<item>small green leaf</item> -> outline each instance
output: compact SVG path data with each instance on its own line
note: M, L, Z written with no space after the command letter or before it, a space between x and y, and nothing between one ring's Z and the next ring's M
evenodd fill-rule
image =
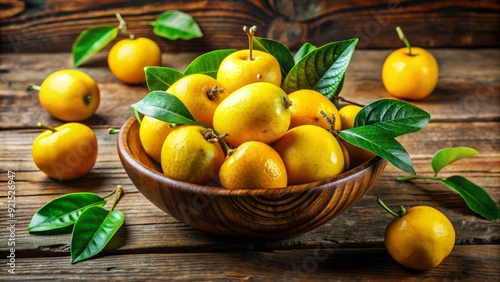
M71 263L76 263L90 258L101 252L103 248L107 245L110 240L122 225L124 221L124 216L122 212L118 211L112 211L110 212L100 207L92 207L85 210L80 216L74 226L71 241Z
M456 191L463 198L470 209L480 215L486 219L493 221L497 221L500 217L500 213L499 209L497 205L488 194L488 193L479 186L475 184L467 179L461 176L453 176L442 180L442 183Z
M468 147L453 147L449 148L444 148L437 151L434 155L431 162L432 167L436 176L440 170L446 166L456 161L464 158L471 157L478 155L478 153L475 149Z
M71 193L56 198L48 202L35 213L27 229L31 233L52 231L52 234L58 234L58 232L66 232L68 226L72 226L76 221L83 211L90 207L95 207L93 206L101 207L105 205L106 200L93 193Z
M132 105L133 108L141 113L166 122L178 124L195 124L202 125L201 123L197 122L187 108L178 97L170 93L163 91L151 91L148 95L138 102Z
M164 91L168 89L171 85L184 76L182 73L174 69L166 67L148 66L144 68L146 77L146 81L149 91L163 90Z
M356 146L372 152L383 158L396 167L411 174L416 174L410 157L404 147L392 137L379 129L376 125L366 125L340 131L340 136L346 141Z
M253 36L253 43L254 49L266 52L270 54L276 58L280 65L282 73L284 79L294 65L294 60L292 54L288 48L284 45L278 41L266 38Z
M203 36L203 34L200 28L194 19L189 14L176 10L168 11L161 14L154 22L149 23L154 27L153 32L158 36L163 37L167 39L174 40L178 39L189 40L195 38L199 38Z
M367 105L357 114L354 126L372 125L376 126L379 130L385 131L390 136L395 137L406 134L416 132L424 128L430 120L430 115L425 111L409 103L398 100L390 99L381 99Z
M358 39L354 38L349 40L334 42L325 45L312 51L306 55L293 67L285 78L282 87L286 93L290 93L302 89L312 89L321 93L329 99L339 94L342 88L342 84L345 73L355 49Z
M90 57L95 54L101 50L117 36L118 32L118 28L111 26L97 26L92 28L85 30L78 36L72 47L73 61L73 67L75 68L79 66Z
M306 41L296 53L294 56L294 63L296 64L304 57L308 54L317 49L317 47L307 42Z
M235 49L224 49L222 50L216 50L205 53L199 56L192 61L188 66L184 72L184 75L194 74L199 73L207 75L216 78L218 69L220 64L223 60L226 57L230 54L235 52Z

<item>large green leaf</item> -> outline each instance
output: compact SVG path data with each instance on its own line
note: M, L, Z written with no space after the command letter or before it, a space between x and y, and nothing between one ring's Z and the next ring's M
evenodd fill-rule
M101 50L117 36L118 32L118 28L117 27L102 25L104 26L97 26L83 31L77 38L72 47L73 61L73 67L78 67L85 61L93 55Z
M475 212L487 219L492 221L496 221L500 218L500 213L499 209L497 205L488 194L488 193L479 186L475 184L467 179L461 176L452 176L442 180L442 183L451 188L461 195L470 209Z
M161 90L165 91L174 83L180 78L184 77L184 74L174 69L166 67L151 66L147 66L144 70L145 71L146 81L149 90L152 91Z
M317 49L317 47L307 42L303 44L295 54L294 57L294 64L296 64L304 57L308 54Z
M235 49L224 49L222 50L216 50L205 53L199 56L192 61L188 66L184 72L184 75L196 74L199 73L207 75L216 78L218 69L221 62L230 54L235 52Z
M95 194L86 192L84 193L73 193L64 195L56 198L48 202L35 213L27 229L30 233L51 231L52 234L63 233L69 230L66 227L72 226L76 221L83 211L90 207L103 207L107 201Z
M371 103L365 106L357 115L355 121L355 126L372 125L380 130L384 131L390 136L395 137L406 134L416 132L424 128L430 120L430 115L425 111L409 103L398 100L390 99L383 99Z
M122 212L118 211L112 211L110 212L100 207L91 207L82 213L75 224L72 235L71 242L71 263L76 263L92 257L102 251L102 250L122 225L124 221L124 216Z
M284 80L282 87L287 93L291 93L300 89L313 89L321 93L330 99L340 93L342 82L347 68L349 64L358 39L354 38L349 40L334 42L325 45L312 51L303 57L290 71Z
M286 46L279 42L268 38L259 37L253 36L253 43L254 49L266 52L270 54L276 58L280 65L282 73L284 79L294 65L294 61L293 56L289 49Z
M475 156L479 154L475 149L468 147L452 147L450 148L444 148L437 151L434 155L431 162L432 167L436 176L440 170L446 166L460 159Z
M161 14L154 22L149 23L154 27L153 32L157 35L171 40L180 39L187 40L202 37L203 33L198 25L191 15L177 10L173 10L171 11L167 11Z

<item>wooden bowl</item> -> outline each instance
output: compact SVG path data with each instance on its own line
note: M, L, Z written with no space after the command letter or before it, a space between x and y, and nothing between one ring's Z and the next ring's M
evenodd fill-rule
M132 117L122 126L117 143L118 154L126 172L137 189L150 201L159 208L178 220L192 227L217 235L260 239L280 239L297 235L314 229L326 223L341 214L356 203L376 182L386 166L386 161L377 156L349 171L328 180L276 189L241 189L231 190L222 188L191 184L169 178L163 175L160 165L147 156L141 145L139 137L139 123Z

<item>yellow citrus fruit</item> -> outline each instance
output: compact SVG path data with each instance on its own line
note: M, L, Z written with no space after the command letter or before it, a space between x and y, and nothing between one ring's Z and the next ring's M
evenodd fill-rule
M214 129L221 134L226 133L230 134L224 139L231 145L236 147L247 141L260 141L269 144L279 139L287 131L291 119L287 94L279 87L271 83L265 82L259 82L244 86L231 93L226 99L221 102L214 112L213 123Z
M184 104L196 120L208 126L212 127L213 123L213 117L216 107L227 97L229 93L224 86L212 77L204 74L192 74L181 78L171 85L166 91L178 97Z
M362 107L355 105L346 105L339 109L339 114L341 122L341 128L344 129L349 129L354 127L355 117L356 119L357 114L361 111Z
M350 168L353 168L359 166L373 157L377 155L369 151L358 147L347 142L341 139L340 143L344 146L348 153L350 162Z
M347 149L341 140L340 142L338 142L342 150L342 151L344 158L344 167L343 172L344 172L348 171L351 167L350 158L349 153Z
M68 69L57 71L51 74L44 80L40 86L39 95L39 100L43 108L53 116L64 121L82 121L92 116L98 108L100 101L100 92L97 84L92 77L81 71Z
M216 137L204 127L196 125L185 125L174 128L166 138L162 147L161 158L161 164L163 172L165 175L174 179L191 183L207 185L215 185L218 181L218 175L219 169L225 158L224 153Z
M316 125L329 130L330 126L326 119L322 116L321 111L322 111L326 114L328 118L332 118L332 114L335 119L335 130L341 130L341 119L337 108L331 101L319 92L307 89L301 89L289 94L288 97L291 102L290 110L291 114L291 119L290 128L307 124Z
M398 263L411 268L419 270L426 270L438 266L451 252L455 243L455 232L452 224L446 216L436 209L428 206L417 206L407 210L405 214L394 219L387 227L385 233L385 244L389 253Z
M148 116L143 116L141 123L139 133L141 144L147 154L152 158L159 163L161 162L161 150L165 139L168 135L174 128L170 123L162 121L152 117Z
M47 129L36 138L32 147L32 157L35 164L40 170L48 176L60 180L66 180L78 178L88 173L94 167L97 157L98 149L98 145L96 137L93 131L87 126L80 123L67 123L54 128L40 125L39 126Z
M275 143L274 148L281 157L285 165L287 172L289 185L294 185L307 183L330 178L335 176L343 172L345 164L344 154L341 147L336 139L330 132L323 128L313 125L303 125L291 129L281 138Z
M132 39L123 39L114 44L110 50L107 58L110 71L120 80L129 84L143 84L146 80L144 69L147 66L157 66L161 65L161 50L157 43L150 39L142 37Z
M389 93L397 98L413 100L419 100L424 98L431 94L437 85L439 73L438 63L432 54L423 48L411 47L412 55L408 55L408 48L401 48L394 51L386 58L382 67L382 79L384 86Z
M242 144L232 151L221 166L219 173L219 178L222 186L229 189L247 189L270 188L278 188L287 186L287 176L286 169L283 162L278 154L273 148L266 144L258 141L249 141Z
M217 81L224 85L229 92L232 92L245 85L256 82L269 82L281 87L282 78L281 73L281 69L278 60L270 54L262 51L254 50L252 52L252 58L250 58L250 50L239 50L227 56L221 63L218 69L217 76Z

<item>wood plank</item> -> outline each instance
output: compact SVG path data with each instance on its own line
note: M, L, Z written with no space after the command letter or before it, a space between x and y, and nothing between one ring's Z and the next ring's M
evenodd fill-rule
M384 248L352 249L319 246L304 249L280 251L256 250L249 252L174 253L163 253L108 255L101 255L97 258L71 265L68 257L16 258L16 275L14 276L3 270L0 274L0 279L37 280L58 280L67 279L70 274L72 279L97 281L106 280L163 280L216 281L238 280L275 281L316 281L320 280L377 281L382 277L389 281L499 281L500 275L497 269L500 258L500 245L487 246L483 245L455 246L451 254L437 267L427 271L414 271L401 266L392 259Z

